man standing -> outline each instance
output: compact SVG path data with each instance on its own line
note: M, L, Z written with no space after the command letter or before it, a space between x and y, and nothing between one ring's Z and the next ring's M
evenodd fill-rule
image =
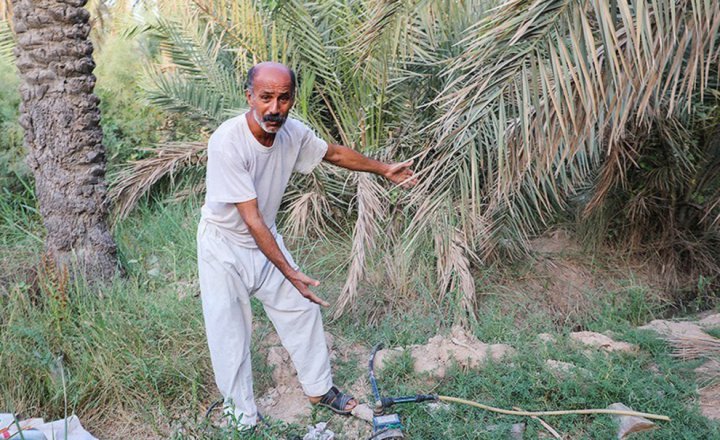
M277 232L275 218L292 172L308 173L323 160L350 170L369 172L381 175L398 184L411 185L417 183L410 168L411 162L387 164L368 158L349 148L323 141L301 122L287 117L294 103L296 84L294 72L282 64L266 62L249 69L246 87L246 96L250 109L247 113L224 122L212 135L208 143L207 192L197 236L199 276L204 319L216 383L225 399L225 413L237 421L240 429L250 429L256 425L258 415L253 395L250 353L252 322L250 297L254 295L262 304L292 360L304 391L311 403L325 406L340 414L348 414L357 403L354 398L338 390L333 384L319 305L330 305L309 289L320 284L299 270Z

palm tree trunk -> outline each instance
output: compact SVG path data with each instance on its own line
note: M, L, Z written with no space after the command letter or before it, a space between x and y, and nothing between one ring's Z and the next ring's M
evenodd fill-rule
M28 152L27 162L34 175L40 211L47 233L45 244L46 251L61 270L79 271L91 280L107 280L117 272L116 246L106 223L109 207L105 177L106 162L100 124L99 99L93 93L96 78L92 74L95 65L92 59L93 46L88 39L90 29L88 12L82 8L87 0L13 0L14 28L17 36L16 59L21 78L21 92L20 122L25 130L24 142Z

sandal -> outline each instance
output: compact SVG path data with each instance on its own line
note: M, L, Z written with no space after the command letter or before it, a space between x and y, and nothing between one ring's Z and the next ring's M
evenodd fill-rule
M344 415L350 415L352 410L353 409L347 410L345 409L347 405L354 397L339 391L337 387L333 386L326 394L322 396L321 400L315 404L329 409L337 414Z

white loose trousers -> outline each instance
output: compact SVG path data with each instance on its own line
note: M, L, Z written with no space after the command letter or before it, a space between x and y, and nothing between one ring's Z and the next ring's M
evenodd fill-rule
M239 422L245 425L255 425L257 421L257 411L253 394L250 349L252 327L251 296L255 296L263 305L265 311L275 327L282 343L289 353L298 374L298 378L306 395L317 396L325 394L332 386L329 358L319 306L304 298L297 290L267 258L260 249L242 247L226 239L217 227L202 220L198 226L197 241L199 275L203 313L211 359L217 385L225 400L226 405L232 403ZM297 267L284 245L281 235L277 235L278 245L291 265Z

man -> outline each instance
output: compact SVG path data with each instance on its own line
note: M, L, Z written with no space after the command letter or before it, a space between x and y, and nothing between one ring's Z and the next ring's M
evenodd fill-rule
M251 324L252 318L249 297L254 296L262 303L297 371L299 380L311 403L325 406L340 414L348 414L357 403L354 398L339 391L333 384L319 305L330 305L309 289L320 284L299 270L277 232L275 218L292 171L308 174L322 160L352 170L377 173L398 184L411 185L417 183L410 168L411 162L387 164L368 158L349 148L323 141L301 122L287 117L294 103L296 84L294 72L282 64L268 62L255 65L248 73L246 96L250 108L247 113L224 122L212 135L208 143L207 192L197 236L199 276L205 325L216 382L225 399L225 413L238 421L240 429L250 429L256 425L258 415L253 395L250 359Z

